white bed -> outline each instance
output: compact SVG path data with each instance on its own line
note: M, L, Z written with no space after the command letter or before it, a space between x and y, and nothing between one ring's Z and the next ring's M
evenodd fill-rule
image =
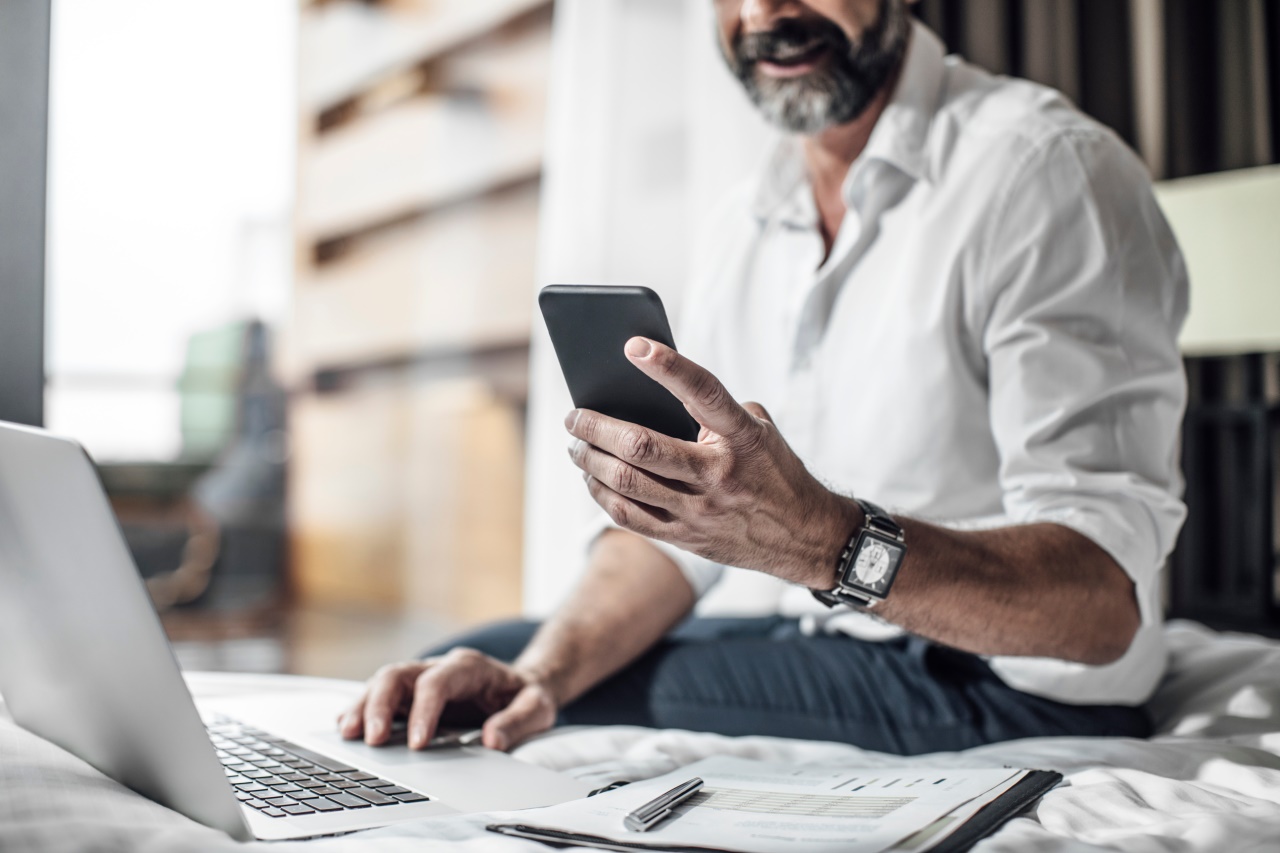
M1191 623L1175 623L1166 628L1173 652L1170 672L1150 706L1160 733L1149 741L1071 738L1031 739L954 753L905 759L831 743L752 737L732 738L687 732L611 727L559 730L520 748L517 756L595 782L647 778L710 755L725 754L812 763L837 763L870 766L911 761L960 766L1014 765L1057 769L1067 775L1067 783L1045 796L1033 814L1015 820L977 848L984 851L1280 851L1280 643L1249 636L1215 634ZM133 794L69 755L15 726L0 707L0 851L214 851L248 849ZM415 850L486 851L513 853L550 848L483 832L485 816L466 816L305 843L306 850L318 853ZM233 681L217 676L192 676L193 690L206 693L225 690Z

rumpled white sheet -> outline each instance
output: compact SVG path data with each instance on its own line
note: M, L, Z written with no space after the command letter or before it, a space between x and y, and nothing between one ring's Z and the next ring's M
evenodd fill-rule
M1045 796L1034 812L1015 820L976 848L982 851L1241 851L1280 851L1280 644L1258 638L1215 634L1190 623L1176 623L1166 629L1174 652L1169 676L1150 705L1160 733L1150 741L1074 738L1032 739L910 759L863 751L846 745L760 737L728 738L714 735L622 727L570 729L554 732L518 749L517 756L600 784L617 779L645 779L717 753L798 762L869 766L912 763L953 766L1011 765L1057 769L1067 775L1067 784ZM136 851L144 853L265 849L265 845L240 846L115 784L74 758L5 721L0 721L0 851ZM483 853L543 852L548 847L483 832L491 816L462 816L305 843L306 850L327 853L390 853L431 850ZM301 844L276 845L271 850L301 849Z

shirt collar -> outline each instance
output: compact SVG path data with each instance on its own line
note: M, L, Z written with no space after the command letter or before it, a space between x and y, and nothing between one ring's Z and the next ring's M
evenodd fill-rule
M941 41L922 22L912 21L913 30L903 68L893 94L873 129L866 147L852 168L844 186L846 202L850 202L858 175L869 161L883 161L913 178L933 183L935 176L926 150L931 124L939 105L945 70L945 52ZM775 147L758 182L752 209L759 218L766 219L786 201L797 207L790 213L807 220L813 206L796 199L798 186L807 181L800 142L796 136L784 136Z

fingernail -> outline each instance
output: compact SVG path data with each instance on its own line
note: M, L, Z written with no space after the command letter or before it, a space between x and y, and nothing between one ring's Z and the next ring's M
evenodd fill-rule
M385 725L380 721L375 721L368 723L368 739L374 741L380 740L383 736L385 731Z
M568 430L572 431L575 427L581 413L581 410L575 409L568 414L565 419L565 425Z
M649 340L642 337L636 337L629 340L625 348L627 354L636 358L645 358L652 352L652 345Z
M426 742L426 729L425 725L419 724L415 724L412 728L410 735L410 740L412 748L417 749L422 748Z
M493 746L492 748L498 751L505 751L507 748L508 741L505 735L499 731L495 731L492 738Z

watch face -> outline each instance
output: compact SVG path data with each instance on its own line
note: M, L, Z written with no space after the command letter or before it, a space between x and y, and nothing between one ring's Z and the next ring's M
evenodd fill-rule
M889 570L891 557L887 548L881 543L877 541L871 541L858 553L854 566L855 576L859 583L869 586L877 583L885 577Z
M856 590L881 598L886 596L901 563L905 550L901 544L893 540L880 537L867 530L859 541L854 556L845 573L843 584Z

